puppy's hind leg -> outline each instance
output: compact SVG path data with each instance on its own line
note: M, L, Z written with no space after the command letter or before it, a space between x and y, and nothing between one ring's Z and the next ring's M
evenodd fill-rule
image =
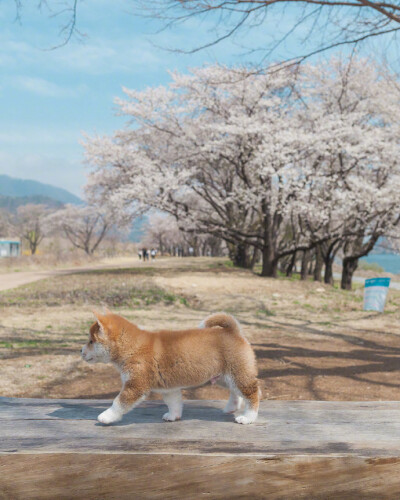
M163 415L163 420L168 421L173 421L180 420L182 415L183 405L181 390L180 389L176 389L163 393L163 400L167 405L169 411Z
M230 376L223 375L218 377L215 383L219 386L230 389L230 396L228 401L223 411L225 413L233 413L237 411L242 407L243 399L240 394L236 387L232 382L232 380Z
M257 418L258 414L260 396L260 392L258 381L259 380L255 379L250 382L245 384L237 383L237 386L240 392L243 396L245 403L245 408L243 414L236 417L235 420L237 423L244 424L250 424L255 422Z
M240 409L242 405L243 402L243 398L236 392L238 391L232 391L231 390L229 399L223 411L225 413L234 413Z

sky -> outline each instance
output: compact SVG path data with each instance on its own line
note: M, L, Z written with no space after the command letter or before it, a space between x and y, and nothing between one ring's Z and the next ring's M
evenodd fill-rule
M170 70L186 71L191 67L218 62L229 65L259 63L262 52L248 52L248 46L264 46L285 31L296 14L293 9L269 17L264 24L233 39L193 54L186 54L166 49L198 47L215 35L215 18L202 20L194 18L188 23L161 31L164 21L145 18L132 11L133 2L128 0L85 0L80 5L77 28L86 36L81 40L73 39L64 47L52 48L63 40L57 35L64 18L50 16L45 7L42 13L36 7L38 2L26 1L17 21L14 0L3 0L0 5L0 173L19 178L31 179L62 187L81 197L89 168L84 161L83 134L110 134L125 124L123 117L117 116L113 98L123 96L122 87L137 89L167 84ZM275 54L275 58L289 58L305 48L299 46L301 32L279 47Z

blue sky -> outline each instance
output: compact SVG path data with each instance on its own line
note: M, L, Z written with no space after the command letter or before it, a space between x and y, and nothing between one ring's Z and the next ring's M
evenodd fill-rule
M32 179L62 187L81 196L87 170L83 163L82 133L110 133L124 124L123 118L115 116L114 97L122 95L121 87L141 89L150 86L164 84L169 81L168 70L184 71L189 67L216 62L231 64L259 62L260 53L248 53L246 46L262 46L269 43L289 26L296 11L287 10L284 15L271 15L263 25L236 38L195 54L189 55L164 50L159 47L179 47L198 46L209 40L216 21L211 18L201 22L195 18L185 25L155 34L162 25L161 21L150 20L134 15L130 0L86 0L81 5L78 16L78 28L87 35L83 43L74 39L66 46L53 50L46 50L61 42L57 35L62 19L48 17L45 11L42 16L34 6L38 2L31 2L31 8L24 6L20 22L15 22L15 6L12 0L0 2L0 173L15 177ZM299 38L293 37L274 54L285 59L305 49L299 46Z

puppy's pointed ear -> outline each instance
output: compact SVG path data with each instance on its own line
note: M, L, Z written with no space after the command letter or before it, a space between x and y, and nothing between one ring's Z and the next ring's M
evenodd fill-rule
M106 306L104 306L105 315L106 314L113 314L111 310Z
M96 319L101 321L102 317L103 319L103 314L98 311L94 309L92 309L92 312Z
M103 334L105 333L104 320L104 315L95 310L92 310L93 313L100 328L100 332Z

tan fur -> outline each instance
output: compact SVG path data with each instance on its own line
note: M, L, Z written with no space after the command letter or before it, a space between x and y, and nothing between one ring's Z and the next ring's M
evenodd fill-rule
M110 361L119 368L124 384L115 404L122 408L122 413L126 412L151 391L163 392L201 385L217 377L224 379L232 392L244 397L248 407L257 412L259 401L259 393L255 355L250 345L241 333L238 322L232 317L222 313L212 315L203 322L205 327L178 331L165 330L152 332L143 330L120 316L110 313L103 315L96 313L97 321L91 326L89 342L82 350L83 358L89 361ZM102 359L96 358L95 351L101 352Z

